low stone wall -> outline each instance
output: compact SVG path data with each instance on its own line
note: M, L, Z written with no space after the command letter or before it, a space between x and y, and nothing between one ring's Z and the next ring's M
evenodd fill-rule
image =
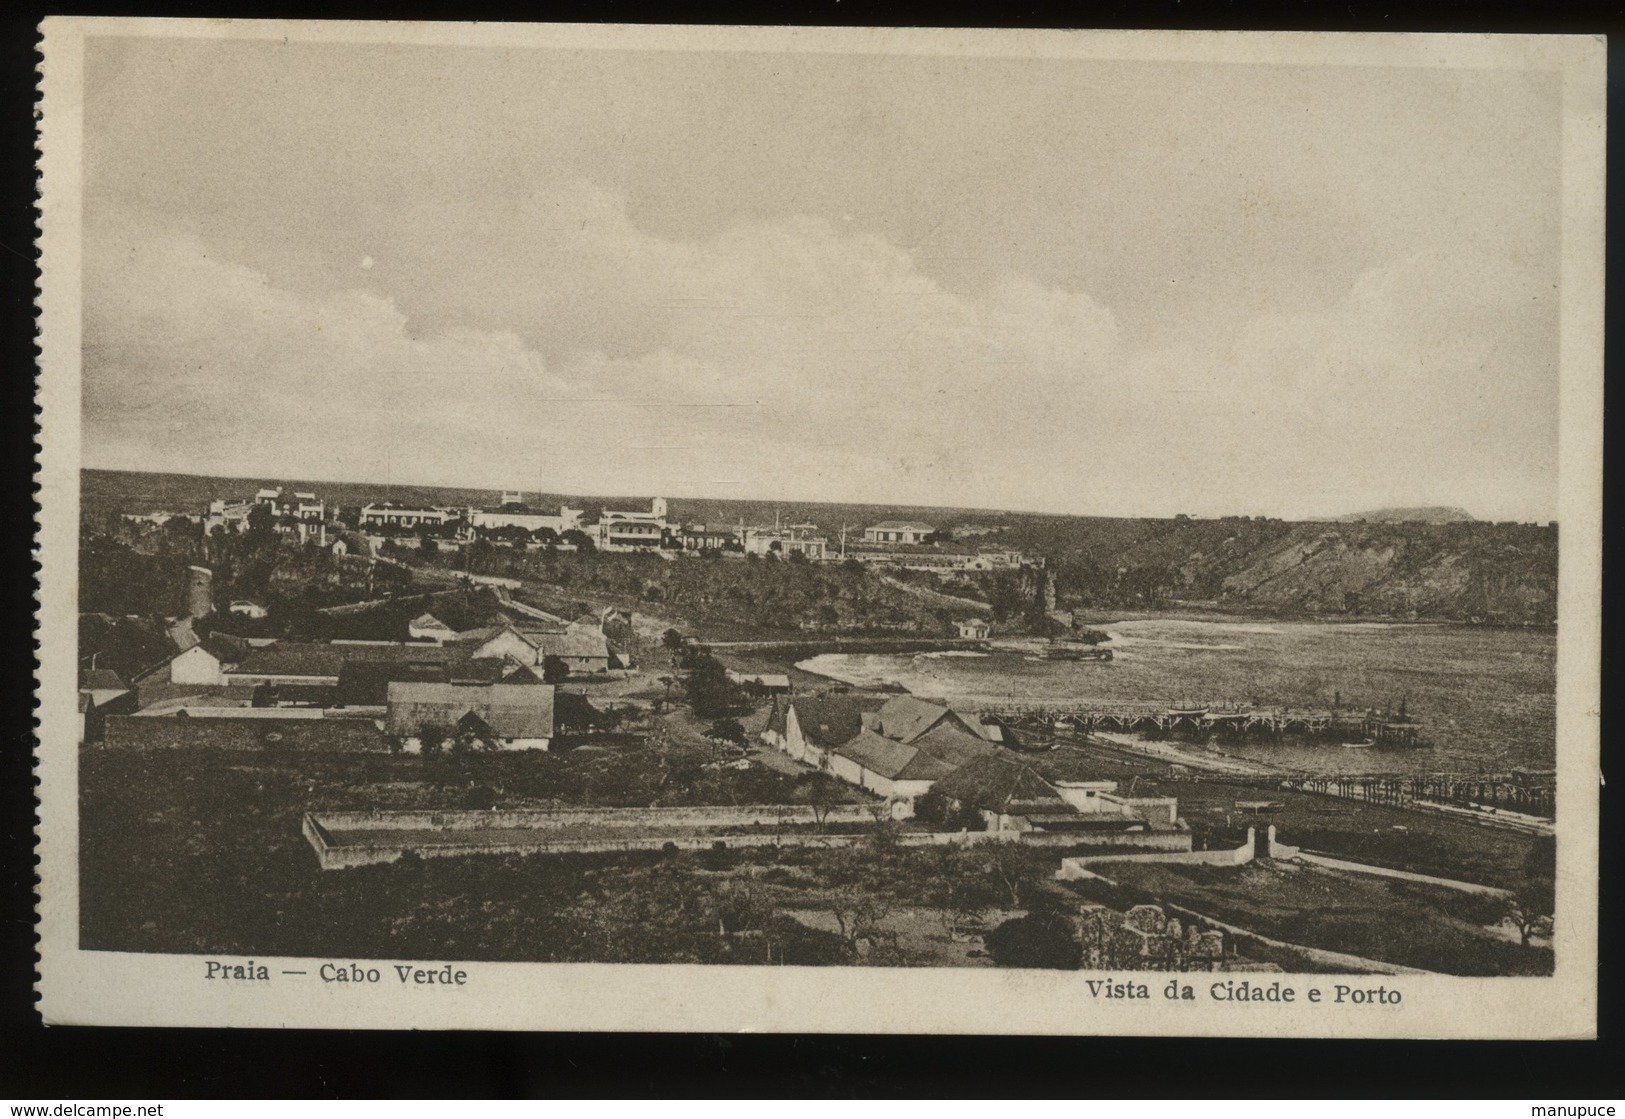
M307 814L304 832L324 870L396 862L409 851L423 858L454 857L474 855L519 855L589 853L627 853L655 851L672 848L691 851L724 848L789 847L842 848L861 842L865 836L809 834L729 836L645 837L634 835L623 838L567 839L540 836L534 841L477 843L452 845L420 844L392 845L332 844L322 824Z
M488 854L554 854L658 851L664 849L695 850L774 847L843 848L866 841L869 832L829 834L819 832L759 833L741 835L646 833L639 829L658 826L693 828L814 823L811 812L798 806L785 806L786 816L778 817L779 806L713 807L665 809L571 809L555 811L450 811L446 812L306 813L301 828L324 870L393 862L409 850L424 858ZM1039 847L1117 846L1189 848L1189 834L1151 833L1115 834L1007 832L902 832L896 837L899 846L920 847L1010 842ZM428 842L435 833L533 829L535 837L449 844ZM423 831L425 839L415 842L395 837L389 842L334 842L329 830L345 832L388 831ZM841 820L832 812L826 823L874 823L873 815L861 806L844 806ZM623 830L625 835L569 836L567 828L586 827Z
M1031 846L1050 847L1128 848L1143 849L1149 853L1168 852L1187 852L1191 850L1192 841L1189 832L1112 832L1106 833L1028 831L1010 834L1018 835L1023 843ZM1107 857L1119 860L1133 856L1121 854Z
M321 813L321 823L334 830L451 830L527 828L542 831L587 826L603 828L768 826L775 825L817 825L817 816L809 805L756 805L752 806L706 806L655 808L530 809L509 811L477 810L452 810L436 812L393 811L365 813ZM864 805L832 806L824 816L825 825L875 824L874 814Z
M1182 849L1160 852L1087 856L1064 859L1056 877L1061 880L1099 877L1089 868L1093 865L1124 862L1167 863L1190 865L1234 866L1247 864L1254 857L1256 838L1254 829L1249 828L1245 843L1234 849L1199 851L1190 850L1189 834L1177 836L1185 841ZM1142 835L1141 840L1151 837Z
M195 748L272 750L387 751L387 741L374 722L364 719L212 718L198 719L130 715L107 717L102 745L103 749L191 749ZM278 735L280 740L268 741L270 734Z
M1275 824L1270 824L1267 829L1267 849L1270 857L1274 859L1285 860L1300 858L1300 848L1282 843L1277 839Z

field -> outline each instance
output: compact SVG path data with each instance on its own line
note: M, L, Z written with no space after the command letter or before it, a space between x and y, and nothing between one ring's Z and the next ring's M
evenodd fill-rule
M989 914L1014 903L1007 878L1033 884L1052 875L1065 851L1015 854L1016 864L993 866L994 854L897 848L881 833L853 851L774 850L521 857L479 855L321 872L299 826L305 809L533 806L568 792L571 803L643 803L604 755L628 756L634 745L608 742L597 758L584 746L564 755L472 755L432 759L380 755L178 750L140 752L88 751L81 756L81 947L92 950L412 959L930 965L970 950L949 928L971 904ZM799 797L807 782L759 768L750 772L710 771L668 788L665 803L763 803ZM809 924L790 914L822 914Z
M1249 827L1264 828L1273 822L1282 842L1344 859L1503 888L1513 888L1523 875L1537 841L1530 835L1403 809L1306 792L1280 789L1267 779L1233 779L1195 775L1169 778L1163 765L1105 746L1062 746L1052 754L1038 756L1038 766L1051 765L1119 781L1122 790L1138 796L1179 798L1179 814L1190 826L1198 845L1213 848L1238 846ZM1261 816L1237 810L1236 802L1261 800L1279 804L1281 808Z
M1526 947L1486 928L1499 922L1504 912L1498 900L1442 887L1264 859L1236 868L1119 862L1091 865L1091 870L1127 888L1276 939L1428 970L1461 975L1551 974L1553 958L1549 947ZM1091 884L1085 880L1078 888L1087 896Z

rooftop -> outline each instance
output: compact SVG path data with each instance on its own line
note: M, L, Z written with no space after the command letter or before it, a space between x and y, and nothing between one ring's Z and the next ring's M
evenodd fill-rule
M463 686L443 683L391 682L387 692L388 714L386 729L391 735L414 736L425 726L456 727L467 715L473 715L499 737L517 739L554 737L554 687L547 685L496 684L483 686Z
M863 713L877 711L884 702L879 697L843 695L839 696L781 699L776 701L767 728L781 735L785 732L788 711L794 707L798 724L807 740L824 749L833 749L851 740L863 729Z
M1054 788L1031 766L998 753L989 753L958 768L935 786L933 790L965 805L992 812L1038 812L1048 815L1071 814L1073 810Z
M837 749L834 753L853 760L869 771L890 779L936 781L949 775L954 767L918 747L891 740L869 730L865 730Z

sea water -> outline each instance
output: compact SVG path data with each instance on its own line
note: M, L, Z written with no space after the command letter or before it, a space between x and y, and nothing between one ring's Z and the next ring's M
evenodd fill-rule
M915 694L973 706L1028 702L1252 703L1267 706L1328 709L1337 698L1347 710L1397 708L1403 700L1410 716L1422 722L1431 749L1349 749L1320 740L1214 741L1225 753L1287 769L1320 773L1545 770L1555 768L1555 634L1552 630L1390 623L1217 621L1158 618L1102 623L1112 661L1046 661L1041 640L995 641L991 654L951 658L932 654L825 654L802 662L798 667L855 685L899 684Z

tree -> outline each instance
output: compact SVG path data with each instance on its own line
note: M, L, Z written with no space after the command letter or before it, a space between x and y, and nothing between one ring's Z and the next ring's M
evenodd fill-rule
M426 756L432 756L440 754L448 736L447 729L436 724L428 724L419 728L418 737L421 745L422 753Z
M1555 836L1541 836L1536 838L1522 864L1521 878L1506 903L1506 914L1519 932L1522 945L1527 948L1534 935L1549 935L1555 904Z
M1033 849L1016 842L998 842L988 844L988 869L995 881L1002 886L1011 907L1019 907L1036 886L1046 878L1050 868L1046 859Z
M542 669L543 682L547 684L556 684L564 682L568 679L570 674L569 667L566 661L559 656L549 654L543 656Z
M247 538L250 545L257 549L273 541L275 537L276 514L269 504L257 503L249 511L247 517Z
M420 536L419 550L422 555L426 557L433 557L439 555L439 548L435 538L430 534L426 532Z
M795 550L789 553L788 559L791 564L806 566L809 562L808 558L804 551L800 550Z
M944 794L932 788L914 799L914 816L922 822L930 825L942 827L946 825L953 808L953 802Z
M695 714L702 718L714 719L735 714L746 708L742 690L728 678L726 670L720 662L708 654L698 653L689 659L690 669L687 684L689 702Z
M834 891L829 898L829 910L837 922L839 933L850 954L855 957L860 954L859 941L867 941L872 945L878 940L895 941L895 934L883 928L881 924L890 913L891 905L889 900L860 884L849 884Z
M1042 912L1007 920L985 938L986 946L995 963L1001 967L1064 969L1078 969L1082 963L1082 949L1073 937L1070 922L1060 913Z
M821 773L808 775L805 781L795 791L796 802L808 805L813 811L817 832L823 832L828 814L833 807L846 801L840 786L831 778Z
M744 728L737 719L728 718L715 720L706 732L706 737L719 741L744 746L747 740Z
M596 546L588 535L579 529L571 529L564 532L559 538L562 543L573 545L579 553L591 553L596 551Z
M939 911L939 919L945 932L951 936L960 924L980 924L985 911L997 903L998 898L992 883L976 873L977 867L971 853L959 845L950 844L933 850L935 856L928 896Z
M1555 908L1555 883L1549 879L1528 879L1520 883L1506 902L1506 914L1520 934L1520 940L1523 947L1529 948L1533 935L1550 935L1552 921L1551 911Z

